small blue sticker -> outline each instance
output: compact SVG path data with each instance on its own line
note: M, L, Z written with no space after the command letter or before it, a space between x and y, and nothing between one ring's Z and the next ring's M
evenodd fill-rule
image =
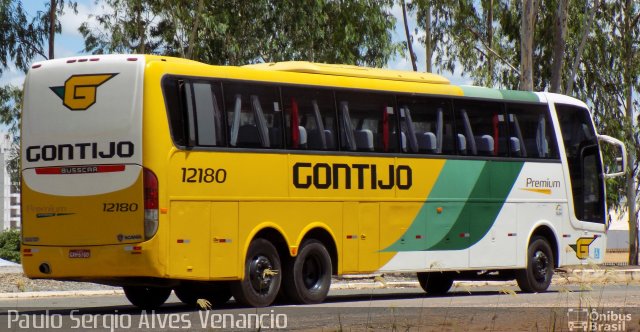
M594 253L595 259L599 259L600 257L600 248L594 248Z

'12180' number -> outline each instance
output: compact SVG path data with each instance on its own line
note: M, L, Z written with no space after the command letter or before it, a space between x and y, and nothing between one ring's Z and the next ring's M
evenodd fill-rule
M136 212L138 209L138 204L136 203L103 203L103 212Z
M225 169L217 169L217 170L210 168L181 168L182 172L182 182L191 183L223 183L226 181L227 173Z

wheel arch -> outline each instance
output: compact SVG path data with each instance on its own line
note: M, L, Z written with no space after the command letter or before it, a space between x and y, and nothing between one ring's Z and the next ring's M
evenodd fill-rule
M322 243L325 247L329 253L331 259L332 271L334 275L338 274L338 250L334 234L330 230L329 228L322 224L311 224L304 231L300 233L301 237L298 242L298 245L302 245L305 240L314 239Z
M241 274L240 279L244 278L244 268L247 252L251 244L255 239L260 238L264 239L272 243L276 249L280 258L281 262L290 257L289 252L289 243L290 243L281 227L273 223L263 223L257 227L248 235L244 244L242 254L238 256L241 260L240 264L241 270Z
M554 267L557 268L560 266L559 247L560 242L558 238L557 233L553 225L547 222L540 222L532 228L532 230L527 239L525 251L526 252L528 251L528 247L534 237L540 236L546 239L551 247L554 258ZM526 265L526 259L525 262Z

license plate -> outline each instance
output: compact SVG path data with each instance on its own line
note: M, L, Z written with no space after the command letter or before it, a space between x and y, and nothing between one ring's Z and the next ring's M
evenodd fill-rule
M69 250L69 258L90 258L90 250L88 249L72 249L74 250Z

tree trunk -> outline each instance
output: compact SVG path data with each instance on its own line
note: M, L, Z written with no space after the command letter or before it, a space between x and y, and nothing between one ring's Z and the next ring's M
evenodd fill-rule
M136 9L135 7L136 14L137 34L138 32L139 44L137 49L137 53L144 54L146 49L146 41L145 37L146 37L145 25L142 18L143 10L143 6L142 0L138 0L136 4Z
M187 59L194 59L194 53L193 55L194 45L196 42L197 33L199 28L201 14L204 9L204 0L199 0L197 10L194 14L195 18L194 26L193 26L188 42Z
M637 190L634 171L634 166L636 162L635 147L628 149L628 164L626 176L627 196L628 223L629 227L629 265L638 265L638 229L636 205L636 188ZM629 84L626 99L626 104L627 108L626 113L631 122L633 118L632 89L633 89L631 84ZM630 127L629 134L632 143L633 141L633 133Z
M568 4L569 0L559 0L556 16L556 20L554 28L554 37L553 60L551 80L550 84L551 88L550 92L557 93L561 93L562 81L562 74L566 42L567 16Z
M55 33L56 11L56 6L57 8L56 0L51 0L50 3L49 24L48 53L48 59L54 59L54 45Z
M425 23L425 42L426 68L426 72L432 72L432 62L433 52L432 48L431 25L431 7L430 3L427 3L424 14L426 22Z
M632 0L626 0L624 12L624 32L622 35L624 39L624 49L623 53L624 59L624 85L626 88L626 116L629 124L628 128L629 142L634 142L634 138L633 131L631 127L634 122L633 97L632 64L634 55L632 41L633 32L632 19L632 11L633 7ZM636 162L635 146L632 146L629 150L628 167L626 176L627 192L627 201L629 232L629 265L638 265L638 228L636 210L636 184L634 171Z
M417 65L415 57L415 54L413 50L412 43L407 20L406 7L405 1L403 0L402 3L403 18L406 37L407 39L407 44L410 55L413 71L416 72L417 70Z
M487 30L486 43L490 49L493 49L493 18L494 14L493 7L493 0L490 0L489 3L487 15ZM493 57L489 51L487 54L487 86L492 88L493 84L493 80L494 64Z
M591 9L591 13L588 13L589 9L589 5L588 2L585 6L585 10L584 14L587 18L587 22L583 26L581 34L581 39L572 65L571 70L566 83L565 94L572 95L573 92L574 82L578 67L582 59L582 57L588 36L592 28L592 27L598 7L600 6L600 0L595 0L593 6Z
M533 54L534 19L534 0L523 0L521 26L521 40L520 45L521 59L521 63L520 90L531 91L533 90L533 64L532 60Z

